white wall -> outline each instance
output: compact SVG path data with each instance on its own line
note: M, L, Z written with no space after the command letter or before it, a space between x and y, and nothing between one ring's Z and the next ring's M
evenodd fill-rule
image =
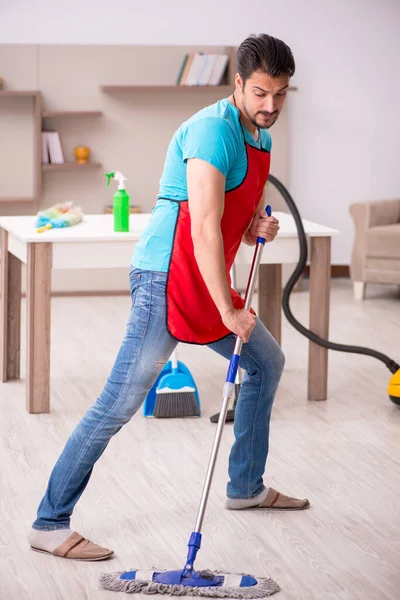
M353 231L347 208L351 202L400 196L400 99L399 59L400 55L400 0L336 0L329 2L318 0L228 0L202 0L202 4L183 0L155 0L145 3L134 0L71 0L63 5L52 0L14 0L10 2L0 0L0 43L159 44L238 44L250 33L266 32L283 39L292 47L298 68L292 83L300 88L291 98L291 113L292 161L290 190L304 217L341 229L342 235L334 241L332 263L345 264L349 262Z

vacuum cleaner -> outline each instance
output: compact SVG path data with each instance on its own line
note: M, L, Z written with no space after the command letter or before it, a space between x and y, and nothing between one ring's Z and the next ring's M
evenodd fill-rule
M388 386L387 390L390 400L400 406L400 365L390 357L376 350L364 347L344 344L334 343L319 336L302 325L294 316L291 311L289 304L290 295L297 282L302 275L307 262L308 248L306 235L300 214L294 201L286 187L274 176L270 174L268 180L278 191L285 201L294 219L296 226L299 240L300 250L300 254L298 263L296 267L284 288L282 296L282 307L285 315L290 324L303 335L315 343L328 349L344 352L367 355L377 359L384 363L392 374ZM234 413L237 401L237 397L239 390L237 388L234 406L229 412L227 416L227 421L234 422ZM217 422L219 415L218 413L210 418L211 422Z
M317 344L328 349L345 352L365 355L373 357L383 362L392 374L391 378L388 385L388 393L389 397L395 404L400 405L400 365L391 358L384 354L376 350L359 346L335 343L327 340L317 335L305 327L295 319L290 309L289 302L290 295L295 285L303 272L307 262L307 240L302 221L298 209L286 187L274 176L270 175L268 181L275 186L284 199L295 221L299 239L300 249L300 255L298 263L294 271L288 281L284 289L282 297L282 307L285 315L289 322L303 335Z

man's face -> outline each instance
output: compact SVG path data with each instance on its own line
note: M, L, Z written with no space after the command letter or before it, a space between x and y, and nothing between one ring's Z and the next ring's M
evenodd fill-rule
M276 77L270 77L267 73L256 71L246 80L244 87L239 75L237 81L240 85L242 90L242 103L244 112L253 124L261 129L268 129L275 123L282 109L289 86L289 75L284 75Z

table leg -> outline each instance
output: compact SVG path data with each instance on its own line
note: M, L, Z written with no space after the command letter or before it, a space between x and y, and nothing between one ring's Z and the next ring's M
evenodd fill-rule
M21 261L8 252L8 232L3 229L0 230L1 240L1 307L0 305L1 336L0 381L15 380L20 378L20 343L21 321Z
M52 243L28 243L27 270L27 290L26 294L27 310L27 409L29 413L45 413L50 412L50 334L52 247Z
M259 280L258 284L259 292L259 318L280 345L281 343L282 309L281 305L282 291L282 264L260 264L259 269Z
M329 334L330 283L331 237L311 237L310 266L310 330L326 340ZM308 400L326 400L327 396L328 361L328 350L310 341L309 346L308 385Z

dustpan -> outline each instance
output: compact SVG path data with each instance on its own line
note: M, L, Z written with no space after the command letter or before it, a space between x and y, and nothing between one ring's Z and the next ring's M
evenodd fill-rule
M181 361L177 360L176 351L175 349L169 360L163 368L152 387L149 391L143 404L143 416L148 417L167 417L200 416L201 412L199 395L196 383L188 367Z

